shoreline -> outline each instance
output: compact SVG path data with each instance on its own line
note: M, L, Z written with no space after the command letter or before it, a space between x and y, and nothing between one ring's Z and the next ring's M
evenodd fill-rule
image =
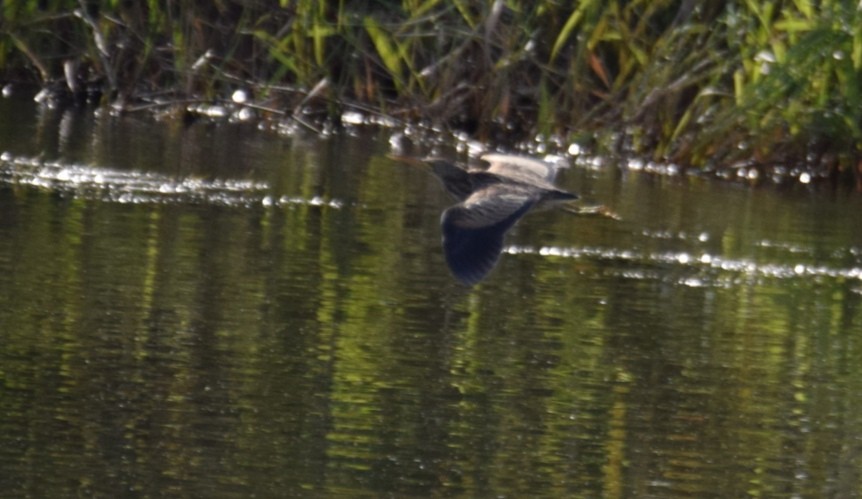
M302 0L285 8L271 8L264 3L166 6L128 5L106 8L69 1L49 2L45 9L32 2L8 11L0 38L0 85L36 85L42 100L50 105L91 104L121 113L146 112L187 121L224 118L235 107L251 118L278 122L289 120L316 133L339 127L347 114L355 122L423 128L478 141L495 150L564 153L572 148L600 156L632 156L651 164L718 176L757 182L777 175L828 181L862 190L862 47L862 23L837 23L848 16L862 17L858 9L846 12L839 3L818 13L787 6L779 12L760 12L772 3L731 3L723 7L634 2L567 8L545 1L516 10L502 3L449 5L423 4L386 9L376 4L357 6Z

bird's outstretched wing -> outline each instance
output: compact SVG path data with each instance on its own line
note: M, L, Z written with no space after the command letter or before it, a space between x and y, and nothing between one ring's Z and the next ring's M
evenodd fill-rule
M489 163L490 165L487 171L501 176L511 178L522 182L549 187L553 182L559 169L558 166L548 162L528 157L500 154L484 154L480 159Z
M442 216L443 246L448 266L455 277L465 284L472 285L483 279L495 267L503 248L504 235L537 201L536 197L524 191L509 189L501 185L488 187L476 192L464 201L445 210Z

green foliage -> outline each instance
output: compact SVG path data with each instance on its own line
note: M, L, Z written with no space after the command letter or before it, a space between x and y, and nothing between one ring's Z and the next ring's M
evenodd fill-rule
M79 60L82 76L103 84L111 99L136 100L160 89L183 95L221 96L239 83L256 86L260 94L282 93L287 106L308 105L307 91L329 81L324 101L376 106L380 111L449 128L467 129L483 140L519 142L540 134L564 142L576 137L614 136L633 153L690 166L726 166L740 160L760 164L799 163L813 151L829 150L845 164L853 164L862 145L860 91L862 64L862 20L856 3L749 0L707 4L661 0L562 3L558 2L401 0L359 2L299 0L262 3L109 2L100 6L60 0L44 2L6 2L0 27L0 70L8 78L21 77L23 68L42 83L63 79L63 61ZM331 114L339 107L323 106Z

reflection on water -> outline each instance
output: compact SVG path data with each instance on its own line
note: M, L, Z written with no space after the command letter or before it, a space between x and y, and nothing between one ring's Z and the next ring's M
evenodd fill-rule
M349 133L320 140L298 136L271 136L240 126L194 125L187 129L126 118L33 110L21 103L1 101L0 114L15 112L16 125L0 124L0 297L0 488L11 497L171 495L203 497L416 496L444 495L526 497L856 497L862 483L862 310L862 230L857 197L818 191L788 192L574 167L560 183L619 212L622 221L557 214L527 218L509 235L507 255L487 280L472 290L456 284L446 270L439 241L439 212L449 201L431 178L387 160L388 131Z

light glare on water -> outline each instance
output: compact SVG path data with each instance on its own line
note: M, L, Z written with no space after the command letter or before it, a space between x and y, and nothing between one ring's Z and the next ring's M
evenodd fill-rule
M8 496L381 497L467 496L472 497L858 497L860 488L862 356L862 232L858 197L814 190L783 192L689 179L670 179L636 171L619 172L579 150L578 162L561 176L562 186L610 207L621 220L546 212L529 215L511 233L499 266L476 288L460 287L447 272L440 245L439 213L451 203L433 178L388 160L390 132L373 130L325 138L266 135L243 125L196 124L188 128L73 112L39 111L8 100L0 102L0 115L14 113L0 129L0 339L0 486Z

